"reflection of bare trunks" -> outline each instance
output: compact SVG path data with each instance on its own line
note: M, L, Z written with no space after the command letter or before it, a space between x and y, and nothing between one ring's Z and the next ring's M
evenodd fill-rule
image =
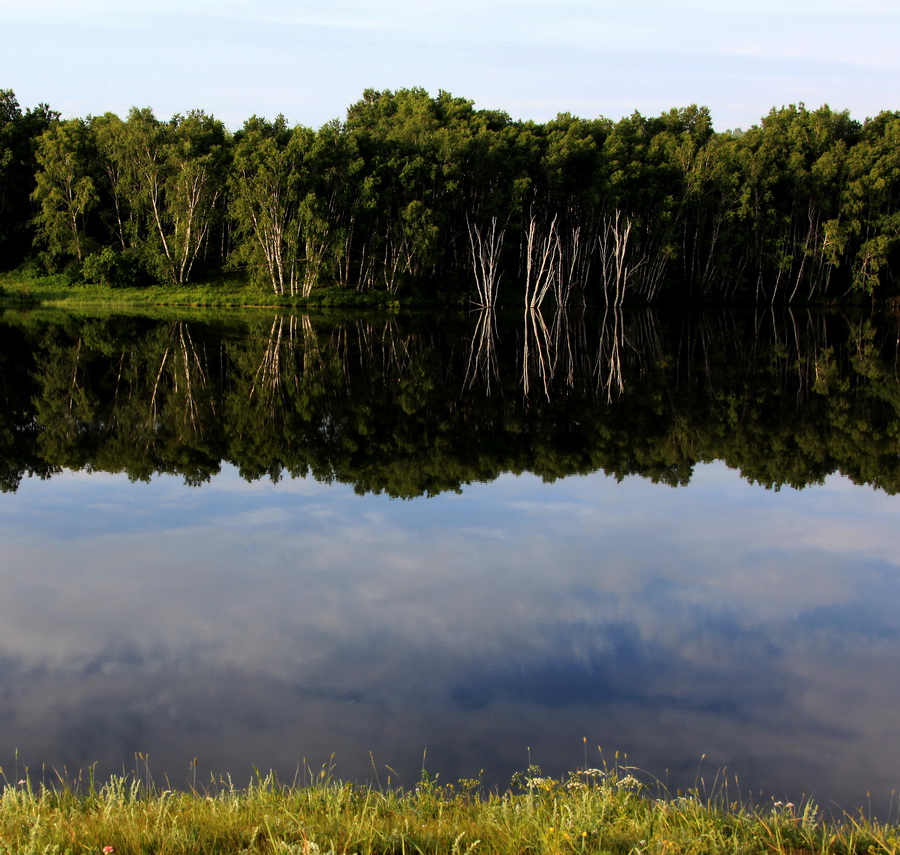
M584 313L565 310L556 311L549 326L540 309L525 310L522 338L520 380L526 397L539 388L549 400L568 389L593 388L609 402L624 391L626 368L636 369L641 374L664 359L661 334L654 312L648 311L629 313L627 328L623 309L611 308L604 313L597 330L598 339L591 341ZM478 314L471 340L463 389L473 389L477 384L489 394L494 380L503 387L503 366L497 347L497 319L492 311L483 311Z
M257 395L268 402L271 409L275 409L284 380L282 362L283 354L296 382L295 344L297 335L297 317L291 314L286 321L285 316L280 315L274 318L263 354L250 389L250 397ZM306 329L308 319L304 315L304 340L307 340Z
M387 371L395 371L398 378L408 371L414 361L410 349L410 338L401 336L396 317L390 316L385 321L382 334L382 339L384 350L384 366Z
M184 408L185 422L189 422L194 431L202 433L202 422L196 393L206 387L207 379L200 355L193 343L188 324L184 322L176 322L170 326L169 334L171 341L164 350L157 373L150 402L151 424L157 424L157 398L162 379L165 375L166 365L170 366L169 378L172 392L168 397L166 404L169 409L172 402L180 393L184 399ZM211 403L213 411L216 407Z
M299 315L292 314L287 316L281 315L274 318L265 347L248 394L251 399L255 396L268 403L273 413L278 405L301 386L301 375L308 377L319 375L326 371L325 358L318 336L308 314ZM302 372L298 366L298 351L301 358Z
M367 377L374 379L386 372L398 381L415 364L415 353L411 346L417 344L417 338L402 335L395 316L387 316L380 330L371 320L357 320L355 324L357 356L359 366ZM350 365L345 357L344 362L344 372L349 379L351 371ZM347 356L352 352L353 346L348 341L346 350Z
M75 400L75 395L78 385L78 372L82 343L82 339L79 338L76 345L72 367L71 380L69 386L68 409L71 410L74 408Z
M523 390L526 396L531 392L531 374L535 373L542 382L545 395L550 401L550 384L555 366L553 341L539 309L526 309L524 320L523 369L522 379L523 385Z
M614 388L617 394L621 394L624 389L624 382L622 368L622 351L625 345L624 324L621 309L614 309L605 313L601 324L600 341L595 366L595 373L599 390L605 391L608 403L612 401Z
M305 374L324 371L324 360L317 333L308 314L303 314L300 319L303 337L303 369ZM292 325L291 345L293 353L293 332L296 328L296 318L292 317Z
M567 387L574 388L576 384L576 378L581 374L590 374L590 362L586 359L588 351L586 343L586 333L583 314L562 310L555 313L551 331L554 350L554 358L555 374L563 378Z
M487 395L491 395L491 384L492 378L499 380L499 371L498 358L496 350L496 317L492 310L484 309L479 312L475 331L471 340L469 357L464 384L464 388L472 388L477 378L481 378Z
M564 389L588 388L592 386L610 402L625 389L625 365L636 363L640 372L662 359L660 333L654 313L647 311L630 315L627 335L623 311L619 309L608 309L599 324L599 341L597 346L590 344L584 314L563 310L555 312L549 326L539 309L527 309L524 315L521 357L521 385L526 397L539 388L549 401ZM473 389L478 382L488 395L495 380L503 387L501 362L497 349L497 328L495 314L489 310L478 313L471 341L463 389Z

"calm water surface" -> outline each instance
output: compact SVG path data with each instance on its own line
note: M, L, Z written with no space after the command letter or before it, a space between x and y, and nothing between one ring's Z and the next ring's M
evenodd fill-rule
M530 760L555 776L583 765L585 738L590 766L620 754L673 788L713 782L723 767L744 793L795 800L811 792L820 804L866 805L885 813L900 775L900 497L834 472L801 489L765 489L722 461L694 462L678 487L636 475L615 478L600 470L547 481L524 470L406 501L313 476L247 480L229 461L197 488L180 475L151 474L146 482L86 465L57 466L49 480L24 475L16 490L0 494L0 733L3 770L82 769L95 763L100 774L135 767L135 753L147 754L153 777L185 785L196 756L200 779L226 774L245 784L256 766L292 779L299 766L333 763L338 777L414 784L423 763L446 780L479 776L501 786ZM38 359L29 376L46 384L48 362Z

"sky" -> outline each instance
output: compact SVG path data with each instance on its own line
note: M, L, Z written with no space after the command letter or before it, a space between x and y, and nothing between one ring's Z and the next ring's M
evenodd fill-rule
M897 109L900 86L900 5L894 0L635 0L378 0L27 0L0 0L0 22L4 33L0 64L0 88L12 88L23 108L46 103L67 117L126 112L131 106L152 107L160 118L199 107L237 130L248 117L285 115L290 122L315 127L341 117L366 89L424 88L434 95L439 89L474 101L477 108L506 110L514 119L550 120L558 113L617 119L636 110L648 116L696 103L710 108L716 129L751 127L774 107L802 102L812 109L826 103L861 120L886 109Z

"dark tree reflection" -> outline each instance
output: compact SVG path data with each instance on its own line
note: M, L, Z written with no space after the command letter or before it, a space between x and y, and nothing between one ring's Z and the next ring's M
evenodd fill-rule
M124 472L135 480L171 472L196 485L210 478L224 462L235 464L246 479L307 475L352 484L360 492L382 492L399 497L431 495L510 472L530 471L548 479L601 470L621 478L631 474L674 485L687 483L697 462L719 459L766 487L805 486L836 472L891 492L900 490L900 357L896 322L787 311L662 317L651 312L545 313L535 308L511 317L486 309L469 315L430 317L373 316L349 320L293 314L207 321L5 314L1 351L3 405L0 418L0 485L10 492L26 474L46 478L62 468Z

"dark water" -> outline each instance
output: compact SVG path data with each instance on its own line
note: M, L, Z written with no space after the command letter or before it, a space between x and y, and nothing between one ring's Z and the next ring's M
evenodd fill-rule
M414 785L423 762L444 780L478 776L500 787L531 761L553 775L580 767L623 758L672 787L714 786L720 769L744 795L873 808L885 816L900 778L900 396L896 324L812 315L669 318L654 316L330 319L251 317L181 320L8 314L1 330L4 408L0 420L0 762L8 779L51 769L114 771L148 765L155 779L181 785L218 775L246 784L256 766L292 780L298 769L332 763L338 777Z

